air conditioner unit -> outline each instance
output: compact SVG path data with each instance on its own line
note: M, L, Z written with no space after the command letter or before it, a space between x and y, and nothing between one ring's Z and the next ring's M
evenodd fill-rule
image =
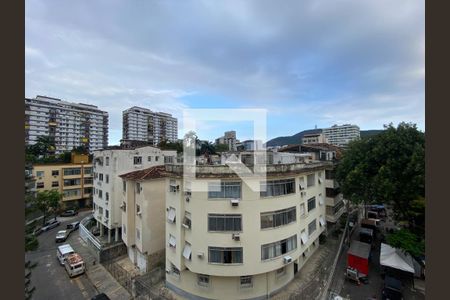
M170 269L166 269L166 273L169 274L171 273L171 270Z
M190 197L186 197L185 201L186 199L186 202L188 202L190 201Z
M123 204L119 206L121 207L120 208L122 209L126 206Z
M292 262L292 257L290 256L285 256L283 259L284 264L287 264Z
M191 196L191 191L186 191L185 194L187 196Z
M239 206L239 199L231 199L231 205L234 206Z
M236 234L232 234L232 239L236 241L240 241L240 234L238 233L234 233Z
M304 190L304 186L303 188L302 185L299 185L299 189L302 190Z
M203 258L204 256L204 252L199 252L201 251L197 252L197 256L200 258Z
M187 229L191 229L189 228L191 227L186 224L182 223L182 226Z
M141 216L141 211L140 211L136 213L138 216Z
M320 184L322 183L322 179L320 177L318 180L319 185Z

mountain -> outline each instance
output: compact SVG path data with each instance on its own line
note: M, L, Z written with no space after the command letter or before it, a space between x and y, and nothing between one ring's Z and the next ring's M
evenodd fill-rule
M292 144L298 144L301 142L303 135L308 134L322 133L322 129L312 129L310 130L305 130L291 136L278 137L270 140L267 142L266 146L280 146Z
M267 142L266 146L280 146L292 144L298 144L301 142L302 138L305 134L310 134L321 133L323 129L312 129L310 130L305 130L291 136L275 137L277 138L272 139ZM376 135L382 132L384 130L361 130L360 132L361 138L364 138Z

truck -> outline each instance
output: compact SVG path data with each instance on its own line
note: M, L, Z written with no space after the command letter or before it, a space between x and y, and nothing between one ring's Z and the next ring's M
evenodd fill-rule
M77 253L73 253L68 256L65 261L64 265L69 277L73 277L84 273L85 271L85 264L81 256Z
M371 248L369 244L354 240L351 244L347 254L347 265L346 276L347 278L356 282L360 284L361 281L366 281L369 271L369 260Z

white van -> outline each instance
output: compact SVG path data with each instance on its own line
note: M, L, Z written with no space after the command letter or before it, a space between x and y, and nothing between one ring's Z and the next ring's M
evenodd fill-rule
M57 257L61 265L65 265L64 264L66 257L70 255L71 254L75 253L75 252L71 246L69 245L71 244L65 244L63 245L62 245L57 248Z
M68 256L67 257L65 261L65 268L70 278L84 273L85 271L85 265L83 260L81 256L77 253L73 253Z

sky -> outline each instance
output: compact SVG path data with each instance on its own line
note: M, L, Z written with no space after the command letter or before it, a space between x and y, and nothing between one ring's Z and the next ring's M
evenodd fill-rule
M384 123L414 122L420 130L425 130L425 46L424 1L409 0L387 1L383 0L243 1L125 1L105 0L87 1L26 0L25 5L25 97L44 95L69 101L93 104L109 113L109 144L118 144L122 134L122 111L134 105L170 113L179 119L179 138L185 133L182 120L184 109L203 108L254 108L267 110L267 139L279 136L288 136L307 129L329 127L335 124L357 124L362 130L383 128ZM252 134L252 122L203 121L196 131L200 139L214 140L228 130L236 130L238 140L250 139Z

